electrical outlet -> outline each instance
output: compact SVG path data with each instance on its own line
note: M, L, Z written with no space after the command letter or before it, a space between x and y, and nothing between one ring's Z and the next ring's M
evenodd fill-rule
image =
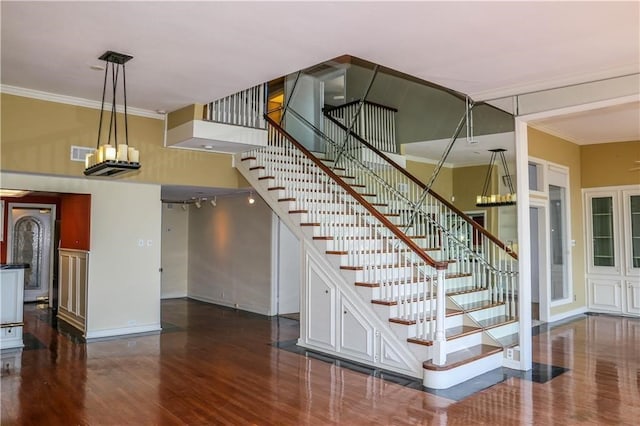
M506 351L506 358L509 360L513 360L514 358L514 352L513 348L507 348Z

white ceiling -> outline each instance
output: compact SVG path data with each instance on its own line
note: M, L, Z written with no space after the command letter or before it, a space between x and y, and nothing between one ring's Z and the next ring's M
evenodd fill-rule
M128 2L53 2L1 1L1 84L93 100L101 98L103 73L89 68L105 50L114 50L135 56L127 65L128 105L153 111L171 111L192 103L204 103L344 54L356 56L470 95L474 100L484 100L594 80L636 73L640 70L640 2L589 1L501 2L310 2L176 2L154 1ZM597 111L598 121L589 113L542 121L538 124L571 140L602 141L640 139L635 119L640 111L637 103L614 111Z
M505 157L510 166L515 167L515 134L511 132L479 136L469 139L476 143L469 143L469 141L464 135L456 140L445 163L446 167L464 167L478 165L488 165L491 155L490 149L505 149ZM411 143L403 145L404 154L425 159L430 159L436 162L441 158L451 139L441 139L421 142Z
M102 73L90 69L104 51L113 50L131 54L135 58L127 63L129 105L139 108L170 111L195 102L203 103L344 54L353 55L468 94L477 100L638 72L640 65L640 2L226 2L51 2L3 1L1 21L1 80L3 84L96 100L101 96Z

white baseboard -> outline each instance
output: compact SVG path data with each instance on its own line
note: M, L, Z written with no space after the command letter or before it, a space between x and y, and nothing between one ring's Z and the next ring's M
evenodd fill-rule
M155 324L134 326L127 327L102 330L90 331L86 332L85 337L86 340L97 339L112 337L119 337L127 335L142 334L140 333L161 332L161 326L159 322Z
M586 313L588 311L587 307L580 307L580 308L565 312L550 316L549 321L547 322L551 323L565 319L574 316Z
M229 307L240 310L259 314L267 316L271 316L270 310L266 308L251 306L247 306L242 304L238 304L231 302L227 300L221 300L207 296L192 294L190 294L186 297L196 300L208 303Z
M169 292L161 294L161 298L162 300L166 299L170 299L183 298L188 297L188 294L185 292Z

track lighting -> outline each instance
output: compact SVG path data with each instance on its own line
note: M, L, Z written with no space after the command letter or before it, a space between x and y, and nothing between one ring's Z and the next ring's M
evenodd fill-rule
M182 206L181 206L183 211L187 211L188 207L189 206L185 203L187 202L183 202Z
M248 199L249 204L254 204L255 202L255 200L252 194L252 192L250 192Z
M196 207L196 208L200 209L202 205L201 203L201 199L197 199L194 203Z
M210 200L210 203L212 207L216 207L217 203L217 197L214 197L214 198Z

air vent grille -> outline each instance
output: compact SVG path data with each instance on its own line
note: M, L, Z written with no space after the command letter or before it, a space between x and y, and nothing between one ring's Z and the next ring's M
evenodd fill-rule
M70 160L75 161L84 162L87 154L89 154L93 153L95 149L90 147L80 146L71 146L71 155Z

